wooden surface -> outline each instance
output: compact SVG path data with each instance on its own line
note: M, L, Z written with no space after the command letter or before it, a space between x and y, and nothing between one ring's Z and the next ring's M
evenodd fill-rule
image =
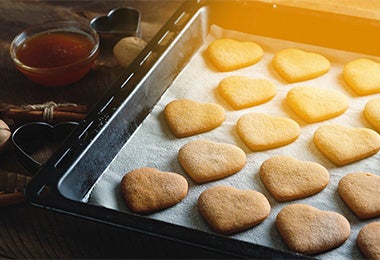
M121 72L121 68L116 66L108 57L101 56L94 70L81 81L70 86L62 88L51 89L38 86L23 77L14 67L9 56L9 46L13 37L22 30L30 25L56 19L72 19L88 22L97 15L104 15L110 10L117 7L133 7L141 12L141 37L148 42L179 6L180 1L83 1L58 1L2 0L0 4L0 101L16 105L42 103L51 100L57 102L71 102L88 105L89 109L101 98ZM58 258L167 258L172 257L176 258L208 256L208 252L187 246L175 244L171 242L120 229L106 225L38 208L24 203L0 208L0 257L9 258L43 258L47 259ZM14 173L24 176L30 174L17 161L12 149L0 154L0 176L10 175ZM102 52L110 52L103 48Z
M0 257L9 258L164 258L182 258L215 257L219 256L207 251L120 229L103 224L37 208L24 203L0 208ZM116 79L122 70L111 61L107 59L99 63L92 72L79 82L69 87L53 89L44 88L33 84L16 71L10 59L8 50L10 42L17 33L32 24L60 18L81 20L86 22L98 15L103 15L113 8L125 6L133 7L139 10L141 14L141 30L143 39L149 41L153 36L176 9L182 0L106 1L97 0L83 1L1 0L0 5L0 101L17 105L35 103L41 103L52 100L58 102L70 102L86 104L90 109L110 87L111 82ZM353 15L357 15L380 20L380 2L376 0L318 0L260 0L266 2L330 11ZM18 164L12 149L0 155L0 174L16 173L25 176L30 174Z

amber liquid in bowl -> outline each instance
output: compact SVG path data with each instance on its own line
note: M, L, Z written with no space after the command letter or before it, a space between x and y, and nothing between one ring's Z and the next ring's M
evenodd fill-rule
M35 72L27 69L19 68L31 79L43 85L50 86L63 86L80 79L85 74L90 70L92 64L90 61L86 61L89 57L94 45L93 41L87 36L83 34L74 32L49 32L37 35L25 40L16 50L17 59L25 65L23 66L34 68ZM78 63L78 67L72 65Z
M54 32L52 33L47 33L35 36L25 41L16 51L16 55L21 62L27 66L41 68L51 68L64 66L86 59L91 51L93 44L87 36L78 33L66 32Z

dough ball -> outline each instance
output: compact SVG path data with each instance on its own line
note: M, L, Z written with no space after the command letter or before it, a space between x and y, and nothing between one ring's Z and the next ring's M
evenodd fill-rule
M118 41L115 46L114 45L113 52L114 56L119 64L123 67L128 67L132 62L145 47L147 43L142 39L137 37L125 37Z

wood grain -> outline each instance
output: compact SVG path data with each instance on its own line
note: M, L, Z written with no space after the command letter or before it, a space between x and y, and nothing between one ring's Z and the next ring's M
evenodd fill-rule
M30 25L54 19L73 19L89 22L93 17L106 14L110 10L117 7L133 7L140 11L142 20L141 25L142 38L148 42L178 7L181 1L42 1L16 0L14 1L0 1L0 76L1 80L0 91L0 102L17 105L43 103L50 100L61 103L70 102L87 105L91 109L110 87L122 71L119 67L99 66L81 81L68 87L53 89L44 88L31 83L15 69L10 58L8 49L11 41L16 34ZM125 230L63 214L35 207L25 203L0 208L0 256L7 258L41 258L45 259L62 258L131 258L142 257L151 258L158 255L165 256L174 254L180 257L185 257L185 252L198 252L198 256L208 253L198 251L193 248L189 249L179 245L174 246L172 242L164 241ZM18 163L12 149L0 154L0 175L4 177L11 171L26 176L30 174ZM179 248L177 252L171 248Z

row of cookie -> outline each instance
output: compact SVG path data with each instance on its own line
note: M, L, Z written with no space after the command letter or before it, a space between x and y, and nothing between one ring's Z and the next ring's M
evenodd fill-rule
M314 52L309 52L296 48L282 49L274 55L272 62L275 69L286 81L290 83L304 81L318 77L328 72L331 66L330 61L322 55ZM264 52L261 46L255 42L239 41L227 38L223 38L212 41L209 45L206 51L207 56L214 66L219 70L223 72L227 71L231 71L250 66L258 62L262 57ZM343 78L356 94L361 95L368 95L376 93L380 93L380 63L365 58L361 58L352 61L346 64L343 69Z
M324 210L302 203L290 204L282 208L276 217L275 223L280 236L291 251L308 255L315 255L339 247L348 239L351 234L351 226L348 220L342 215L334 211ZM197 204L199 212L214 231L224 234L230 234L249 229L254 227L264 221L268 216L270 212L270 206L264 195L256 191L250 190L240 190L233 187L225 186L215 186L205 190L199 197ZM380 254L380 222L371 222L363 227L359 232L357 238L357 243L361 252L370 259L377 259ZM359 177L363 173L353 173L354 178ZM359 193L359 186L357 190Z
M261 180L267 189L276 200L280 202L294 200L304 198L315 194L321 191L328 185L330 178L329 173L326 168L319 164L314 162L305 162L289 156L274 156L264 161L261 166L259 172ZM234 174L240 171L246 164L246 154L242 149L235 145L224 143L220 143L204 139L197 139L189 142L180 148L178 152L178 161L186 173L195 183L199 184L218 180ZM380 216L380 177L374 174L368 173L357 173L355 174L350 174L342 178L338 185L338 189L339 193L348 206L359 218L366 219ZM169 176L167 180L158 181L150 183L148 179L144 180L137 179L132 177L134 174L129 173L124 178L122 182L124 187L135 187L135 181L139 184L153 187L153 186L172 182ZM144 203L150 204L154 199L142 199L142 191L131 190L127 197L136 196ZM187 184L183 184L181 190L181 200L186 196L187 190ZM149 178L149 173L143 174L140 172L136 175L142 178ZM135 208L133 203L130 208ZM142 211L137 209L132 211ZM146 192L149 194L149 188Z
M328 170L318 163L299 160L289 156L274 156L264 161L261 166L259 172L260 178L264 185L273 197L279 202L290 201L307 197L315 194L321 191L328 185L330 179ZM243 150L237 146L225 143L220 143L202 139L197 139L189 142L180 148L178 154L178 161L189 177L196 183L200 184L221 179L236 173L240 171L246 164L246 156ZM380 216L380 176L369 173L360 172L349 174L343 177L338 185L338 192L350 209L361 219L366 219Z
M338 213L319 209L306 204L297 203L288 205L281 209L276 218L275 223L280 236L291 251L308 255L315 255L335 248L341 245L349 238L351 226L347 219L342 215ZM226 234L234 233L255 227L267 218L271 209L269 204L265 197L259 192L251 190L240 190L233 187L225 186L214 186L204 191L199 197L197 204L200 213L213 230L219 233Z
M380 148L380 135L376 132L367 128L356 128L335 124L322 125L315 131L313 140L317 148L329 159L338 166L341 166L355 162L376 154ZM267 114L259 113L249 113L240 117L236 124L236 129L239 136L246 145L253 151L261 151L275 148L289 144L293 142L299 137L301 130L299 124L295 121L286 117L275 117ZM164 112L165 118L171 130L176 137L184 137L199 134L216 128L224 122L225 118L225 111L220 105L212 103L203 103L191 100L183 99L172 101L166 105Z
M327 120L342 114L347 110L349 101L347 97L337 90L320 88L307 86L295 86L287 93L286 100L288 105L301 119L308 123L313 123ZM269 101L276 95L277 90L273 82L265 79L250 78L245 76L230 76L222 79L217 88L220 94L227 102L231 107L237 110L251 107L259 105ZM376 130L380 132L380 98L372 98L363 109L363 113L369 122Z
M292 204L281 209L276 219L276 225L279 232L286 245L295 252L306 254L317 254L337 247L344 243L350 235L350 224L344 216L335 212L322 210L303 204ZM262 193L252 190L241 190L228 186L213 186L202 192L198 198L197 205L200 214L214 231L223 234L232 234L252 228L264 221L270 215L271 207L267 199ZM177 173L163 172L153 168L139 168L131 171L124 176L121 184L123 197L131 211L141 213L149 213L169 207L178 203L186 197L188 187L186 179ZM342 197L355 202L357 198L342 194L356 194L364 191L359 190L373 181L369 178L380 177L367 173L352 173L343 178L339 184ZM365 239L363 252L378 250L378 247L367 246L376 243L379 233L375 236L366 236L359 232L361 240ZM375 197L365 192L361 197L366 197L364 203L374 201ZM364 208L369 209L377 202L370 204L365 204ZM308 170L312 178L316 176L312 169ZM360 201L359 206L363 208L363 201ZM288 156L281 159L290 159ZM378 185L380 180L375 180ZM363 177L367 178L363 182ZM355 187L355 183L360 185Z

